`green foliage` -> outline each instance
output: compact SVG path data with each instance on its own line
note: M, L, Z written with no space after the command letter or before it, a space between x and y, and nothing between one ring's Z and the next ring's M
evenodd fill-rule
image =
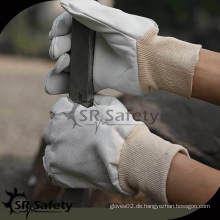
M0 38L0 49L1 53L12 54L17 54L22 55L33 56L48 57L48 50L49 44L48 37L48 33L52 23L52 19L54 19L54 16L49 19L43 19L41 12L43 5L37 5L39 6L34 6L22 12L18 15L12 20L10 22L3 31Z

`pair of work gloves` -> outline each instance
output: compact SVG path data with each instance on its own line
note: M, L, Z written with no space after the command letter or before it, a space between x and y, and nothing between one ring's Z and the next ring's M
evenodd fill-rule
M51 111L51 119L45 129L45 138L47 145L43 159L44 167L48 175L54 183L67 188L85 188L100 189L112 192L118 192L131 197L140 191L145 192L149 198L160 204L167 204L166 185L169 170L174 156L179 152L189 157L187 150L183 147L166 141L150 132L146 125L142 122L135 121L123 104L114 97L99 95L95 95L93 107L86 108L73 102L66 97L59 100L53 107ZM49 35L51 40L50 53L51 58L56 59L57 63L52 71L47 74L45 89L50 94L59 94L68 93L70 57L68 53L71 49L71 31L72 17L91 29L97 31L94 61L94 86L96 92L108 88L114 89L123 93L141 96L147 95L150 91L159 89L169 91L187 97L191 97L194 72L196 63L198 62L201 46L180 41L174 38L158 36L159 29L156 23L150 19L128 14L116 9L104 6L94 0L61 0L61 5L66 11L56 18Z

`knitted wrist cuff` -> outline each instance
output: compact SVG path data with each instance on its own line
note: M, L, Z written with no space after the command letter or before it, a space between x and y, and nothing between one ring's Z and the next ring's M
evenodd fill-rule
M168 37L164 37L158 36L158 29L156 28L149 32L143 38L138 40L137 44L138 52L139 78L140 83L143 93L146 94L153 89L160 89L165 90L187 97L191 97L192 91L193 75L194 77L195 67L199 59L199 52L201 48L201 45L197 45L178 40L174 38Z
M176 145L164 140L157 136L149 132L149 129L144 125L138 125L133 129L128 137L125 142L121 151L119 166L119 181L120 185L123 190L132 194L136 193L138 191L142 191L146 193L148 197L161 204L167 204L168 202L166 194L166 183L170 166L172 161L173 157L179 152L183 153L189 157L188 151L184 148L182 146Z

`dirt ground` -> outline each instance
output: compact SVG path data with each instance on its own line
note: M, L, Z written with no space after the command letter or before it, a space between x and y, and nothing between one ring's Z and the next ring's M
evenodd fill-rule
M33 158L33 157L38 149L39 141L42 135L43 130L49 118L49 111L52 105L60 97L56 96L49 96L44 91L44 79L47 72L52 68L53 64L44 60L30 59L26 59L18 57L0 56L0 101L1 99L0 108L0 156L12 156L24 158Z
M60 96L49 96L44 91L44 79L47 72L52 68L53 64L47 61L38 59L30 59L18 57L0 56L0 171L1 175L0 188L0 200L8 199L4 191L6 190L11 190L15 187L22 191L27 191L26 185L33 160L35 155L39 149L39 145L43 130L49 118L49 111L51 107Z

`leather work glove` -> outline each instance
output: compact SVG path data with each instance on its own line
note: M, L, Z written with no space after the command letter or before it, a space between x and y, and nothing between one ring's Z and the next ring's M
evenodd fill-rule
M83 188L100 189L111 192L117 192L126 195L135 195L139 190L147 193L148 197L159 203L168 203L166 195L166 182L170 165L173 158L179 151L189 156L186 149L178 145L172 144L151 133L144 123L135 121L123 104L115 98L108 96L95 95L95 103L93 107L87 108L74 103L67 98L60 99L53 107L51 113L51 119L45 129L44 137L47 145L43 159L44 167L52 182L65 188Z
M164 37L158 36L159 29L156 23L150 19L125 13L123 11L102 5L94 0L61 0L61 5L66 11L55 19L51 30L49 36L51 40L50 53L51 58L58 59L56 64L53 70L47 74L45 89L50 94L57 94L68 93L70 57L68 53L71 49L71 31L72 17L91 29L97 32L94 61L94 83L95 91L97 92L103 89L109 88L117 90L123 93L134 95L146 95L152 90L159 89L166 90L187 97L191 97L193 78L196 63L198 62L201 46L188 43L169 37Z

